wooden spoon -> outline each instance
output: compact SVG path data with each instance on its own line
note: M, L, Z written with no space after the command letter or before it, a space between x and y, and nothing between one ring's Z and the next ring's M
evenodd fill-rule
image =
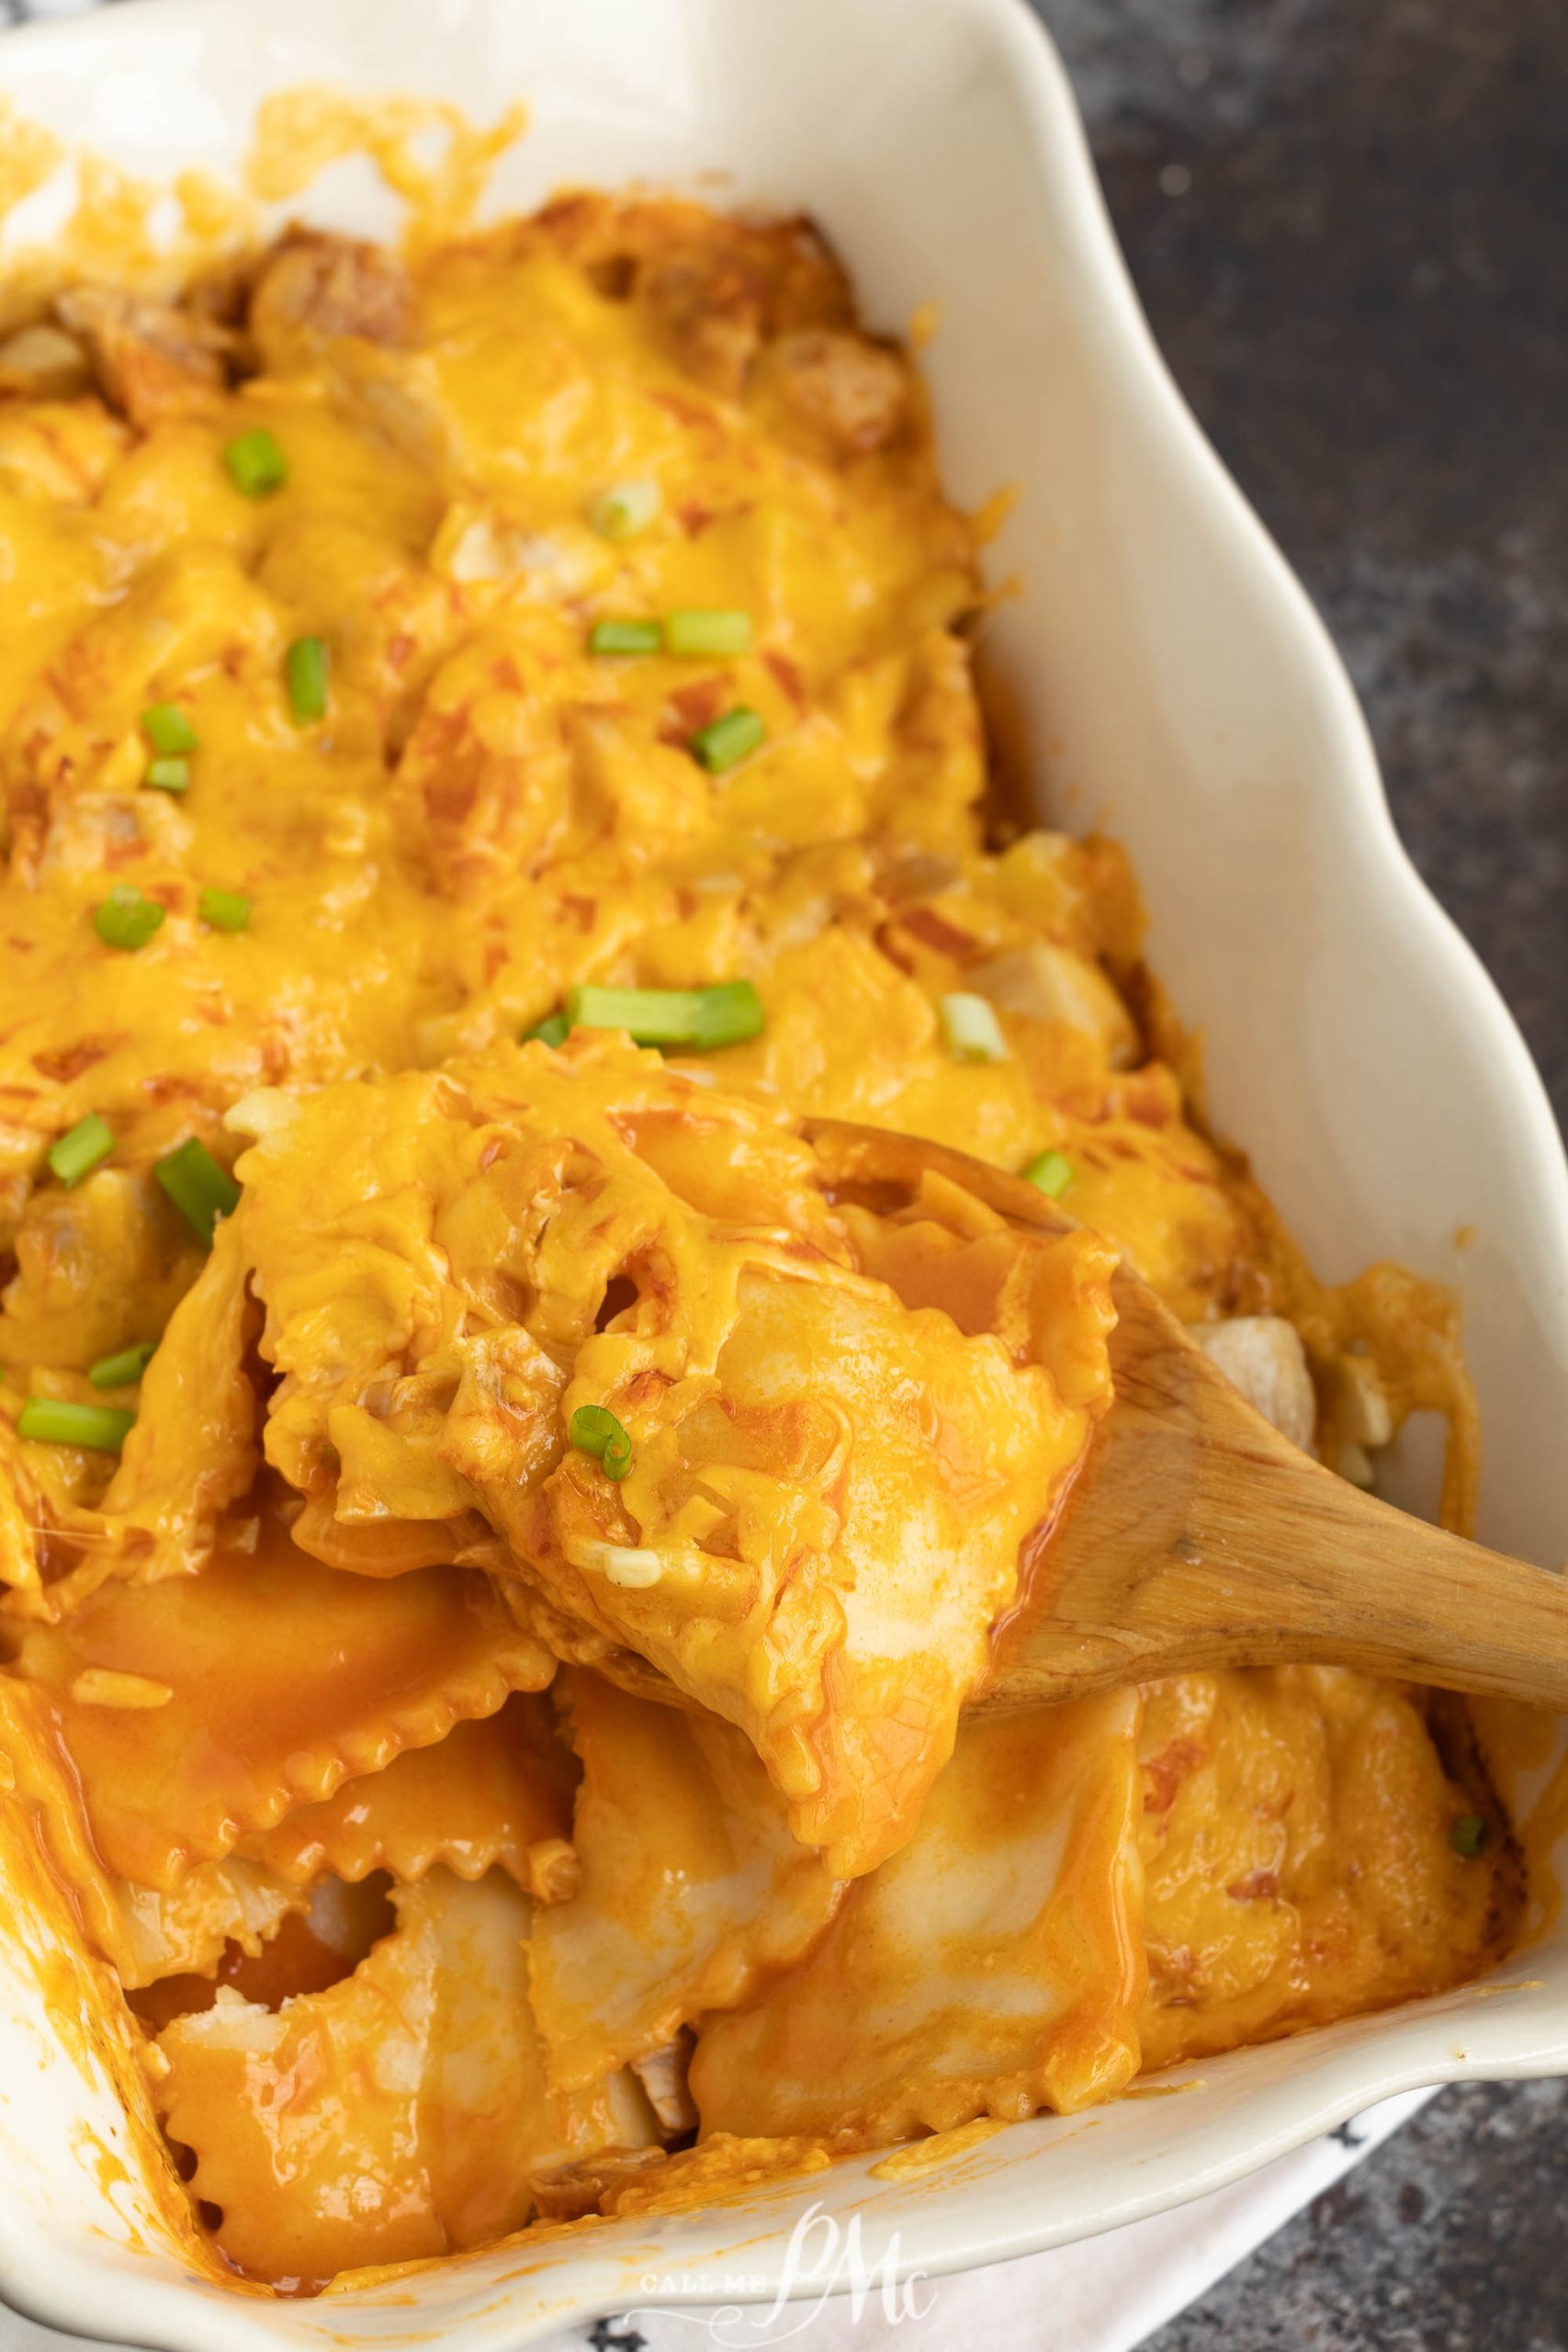
M1060 1520L1027 1563L1021 1601L997 1634L991 1674L973 1704L998 1713L1188 1669L1304 1661L1351 1666L1453 1690L1496 1693L1568 1710L1568 1578L1481 1547L1391 1508L1329 1472L1281 1436L1252 1408L1128 1265L1112 1278L1119 1319L1110 1343L1116 1398L1100 1426ZM806 1124L834 1188L870 1200L913 1196L926 1170L941 1172L1021 1227L1066 1229L1072 1222L1032 1185L937 1144L826 1119Z

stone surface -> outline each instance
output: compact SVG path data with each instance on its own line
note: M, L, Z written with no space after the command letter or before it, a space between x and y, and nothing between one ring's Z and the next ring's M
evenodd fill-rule
M1568 2189L1568 2087L1558 2081L1515 2086L1482 2085L1450 2090L1174 2323L1147 2340L1143 2352L1560 2352L1568 2339L1568 2262L1562 2219Z
M1499 980L1568 1120L1568 6L1546 0L1038 0L1073 74L1120 234L1159 341L1197 413L1320 605L1353 673L1378 741L1398 825L1419 867ZM1568 2344L1568 2086L1545 2084L1455 2089L1151 2344L1148 2352L1551 2352Z
M1077 87L1115 220L1157 337L1197 413L1318 602L1351 668L1377 739L1398 825L1420 868L1494 971L1568 1116L1568 175L1561 127L1568 103L1568 9L1551 0L1041 0Z

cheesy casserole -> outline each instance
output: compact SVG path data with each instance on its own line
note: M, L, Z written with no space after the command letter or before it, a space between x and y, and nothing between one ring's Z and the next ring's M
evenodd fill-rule
M1137 896L1115 848L1012 824L975 696L983 526L942 499L919 383L903 349L860 329L844 272L808 222L738 220L678 201L582 198L412 258L301 230L163 301L85 282L0 346L4 879L0 888L0 1545L3 1753L41 1850L133 2031L197 2261L288 2291L600 2214L653 2210L916 2134L1111 2098L1144 2072L1453 1984L1488 1965L1517 1921L1521 1870L1457 1703L1326 1668L1193 1676L1002 1722L965 1718L990 1641L1110 1400L1111 1271L1122 1250L1283 1432L1359 1480L1413 1409L1449 1417L1448 1516L1463 1521L1474 1473L1472 1415L1446 1302L1393 1266L1326 1291L1189 1105L1177 1033L1140 961ZM961 1145L1059 1198L1074 1229L1026 1237L937 1176L900 1200L846 1196L804 1124L822 1113Z

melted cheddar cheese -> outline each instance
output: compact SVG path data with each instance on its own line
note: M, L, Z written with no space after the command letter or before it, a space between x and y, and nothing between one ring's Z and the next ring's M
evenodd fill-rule
M904 1263L943 1250L969 1265L975 1249L930 1217L855 1241L812 1187L813 1154L770 1113L672 1074L658 1057L585 1037L553 1056L540 1044L422 1074L245 1101L231 1117L261 1132L236 1169L244 1193L227 1231L266 1311L259 1352L282 1377L265 1413L265 1457L303 1503L291 1539L329 1563L380 1577L441 1560L480 1559L512 1577L519 1618L568 1655L631 1649L748 1735L787 1802L791 1831L842 1877L861 1875L903 1841L987 1661L988 1629L1015 1597L1020 1546L1054 1512L1109 1396L1110 1250L1089 1234L994 1235L1036 1315L1015 1337L908 1298ZM561 1439L581 1412L613 1412L634 1447L623 1477ZM229 1278L218 1252L186 1304Z
M998 808L970 662L981 529L942 496L919 384L901 349L860 330L844 273L810 225L580 196L481 236L427 238L406 256L301 231L196 280L177 302L82 282L0 349L0 1743L84 1945L130 1996L150 2086L216 2264L291 2290L481 2244L543 2218L654 2211L862 2148L1111 2098L1137 2073L1459 1982L1506 1944L1522 1898L1511 1842L1455 1708L1326 1669L1190 1678L998 1724L964 1719L996 1624L1109 1402L1110 1272L1121 1249L1286 1432L1357 1477L1412 1408L1449 1416L1450 1519L1473 1489L1473 1422L1447 1302L1392 1267L1333 1293L1315 1284L1237 1159L1201 1132L1139 944L1136 892L1112 845L1010 827ZM822 1114L963 1146L1011 1170L1049 1160L1073 1229L1029 1238L937 1178L902 1197L839 1199L807 1125ZM577 991L722 989L754 1007L716 1046L683 1029L662 1057L595 1023ZM54 1148L97 1120L85 1169Z

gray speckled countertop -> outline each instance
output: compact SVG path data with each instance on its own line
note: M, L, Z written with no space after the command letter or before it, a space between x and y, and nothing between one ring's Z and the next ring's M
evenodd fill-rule
M1351 667L1377 739L1398 825L1419 866L1500 982L1568 1120L1568 5L1550 0L1037 0L1074 76L1116 222L1156 335L1202 423L1314 595ZM1150 2344L1150 2351L1549 2352L1568 2342L1568 2084L1455 2089Z

